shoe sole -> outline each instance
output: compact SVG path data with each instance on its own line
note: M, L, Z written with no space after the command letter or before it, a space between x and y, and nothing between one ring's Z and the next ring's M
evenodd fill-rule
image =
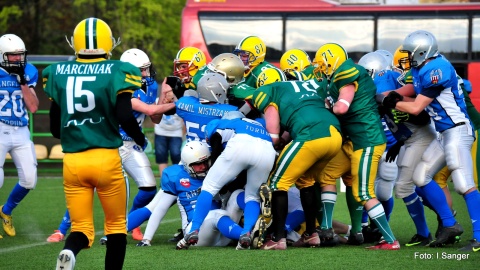
M263 217L268 218L270 218L272 214L271 213L271 205L272 193L270 189L266 184L262 184L260 187L259 193L262 201L261 205L261 209Z
M264 236L265 233L267 228L268 228L265 219L261 216L257 221L252 232L252 238L251 247L258 249L262 246L265 239Z

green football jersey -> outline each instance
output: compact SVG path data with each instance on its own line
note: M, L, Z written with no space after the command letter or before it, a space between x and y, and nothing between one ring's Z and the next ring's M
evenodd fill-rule
M270 105L276 107L280 116L280 122L282 129L288 131L293 139L300 141L307 141L330 136L329 126L333 124L340 132L340 124L335 115L325 108L325 103L319 96L317 92L318 85L315 80L310 80L306 82L296 81L277 82L260 87L253 93L253 105L262 112Z
M185 84L185 87L188 89L196 90L198 83L198 82L208 70L207 66L205 64L204 66L200 68L197 72L192 78L191 82L187 84Z
M93 61L89 60L77 60L52 64L43 70L43 87L46 95L61 107L61 143L64 152L69 153L79 152L94 148L118 148L123 144L119 131L119 124L115 112L117 94L127 91L132 92L141 87L141 74L138 68L129 63L116 60Z
M386 142L386 138L383 129L376 101L375 102L376 87L372 79L364 68L354 63L351 59L345 60L331 76L327 90L327 97L333 105L336 101L337 102L341 89L348 84L353 84L356 88L354 97L346 114L338 116L341 124L344 135L349 136L354 146L354 150L382 144Z
M476 130L480 129L480 114L478 110L476 109L471 100L467 91L463 91L464 95L465 102L467 107L467 112L470 119L475 129Z

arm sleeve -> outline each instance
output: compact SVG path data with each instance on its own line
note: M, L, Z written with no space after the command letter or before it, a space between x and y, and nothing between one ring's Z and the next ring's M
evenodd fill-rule
M52 101L50 108L49 114L50 120L50 131L55 138L60 139L61 114L61 110L58 104L54 101Z
M123 92L117 95L116 105L115 109L118 120L123 129L130 137L134 139L135 143L141 146L145 145L145 137L143 133L142 133L136 120L132 113L131 97L131 93L127 92Z

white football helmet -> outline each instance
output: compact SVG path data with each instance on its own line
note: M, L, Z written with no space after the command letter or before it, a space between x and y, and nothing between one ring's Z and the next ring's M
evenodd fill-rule
M438 46L437 41L434 35L428 31L422 30L417 30L407 36L404 40L402 45L401 52L405 52L409 53L410 67L417 67L421 65L429 58L434 57L438 55Z
M128 62L137 67L142 71L146 70L146 76L143 81L145 83L148 85L152 84L155 78L156 73L146 53L139 49L133 48L126 51L121 55L120 60L124 62Z
M205 73L202 77L198 82L197 89L201 103L209 103L211 102L223 104L226 103L227 97L227 91L230 86L225 78L221 74L215 73Z
M376 50L375 52L380 54L384 57L385 57L388 64L387 68L384 68L387 70L391 70L393 65L393 54L386 50Z
M185 169L190 175L190 176L194 178L201 179L205 178L207 174L210 167L210 157L211 153L207 144L199 141L191 141L186 143L182 149L181 154L181 161ZM205 170L201 171L196 171L191 165L199 164L201 163L205 163Z
M225 113L221 119L225 119L230 120L240 118L240 119L245 118L245 116L242 112L238 111L227 111L229 112L225 112Z
M359 60L358 64L364 67L372 78L373 80L377 76L380 71L385 70L386 70L389 65L385 57L376 51L377 52L371 52L366 54Z
M245 67L243 62L237 55L230 53L223 53L212 59L212 61L206 66L210 71L222 74L230 85L235 85L242 81L244 78Z
M12 67L24 67L26 64L26 59L27 51L24 44L23 40L19 37L13 34L6 34L0 37L0 66L6 70L10 72ZM8 55L21 55L20 61L9 61Z

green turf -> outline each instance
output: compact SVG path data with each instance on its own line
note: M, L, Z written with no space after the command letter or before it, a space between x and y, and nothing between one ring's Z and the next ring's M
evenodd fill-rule
M268 251L252 250L236 251L234 247L210 248L199 248L193 247L188 250L175 251L175 244L167 241L181 226L177 207L172 207L159 228L150 247L135 247L136 242L129 235L124 269L300 269L454 269L458 270L469 269L479 269L480 254L468 254L467 260L444 259L441 255L450 256L459 254L456 250L472 237L471 226L463 199L458 194L453 194L454 206L458 213L457 219L464 226L465 232L462 237L463 241L458 244L436 249L425 247L415 247L407 248L403 246L415 232L413 225L404 205L400 200L396 200L391 220L392 230L402 244L401 251L367 251L361 246L341 246L333 248L318 248L314 249L298 248L290 248L286 251ZM47 243L46 238L58 227L65 210L65 206L61 178L41 177L36 187L13 212L14 223L17 233L15 237L7 237L0 227L0 234L4 235L0 242L0 269L54 269L57 255L63 247L63 243ZM105 247L97 243L103 232L103 214L97 199L95 207L95 229L97 233L95 243L91 249L82 251L77 257L76 269L102 269L104 264ZM344 195L339 193L337 206L335 210L335 219L348 223L348 217ZM0 204L4 203L10 191L16 183L15 178L7 178L0 192ZM430 228L434 232L437 225L435 216L430 211L426 210ZM430 259L421 259L417 256L429 253ZM135 183L131 183L132 196L136 194ZM147 225L143 223L142 230Z

